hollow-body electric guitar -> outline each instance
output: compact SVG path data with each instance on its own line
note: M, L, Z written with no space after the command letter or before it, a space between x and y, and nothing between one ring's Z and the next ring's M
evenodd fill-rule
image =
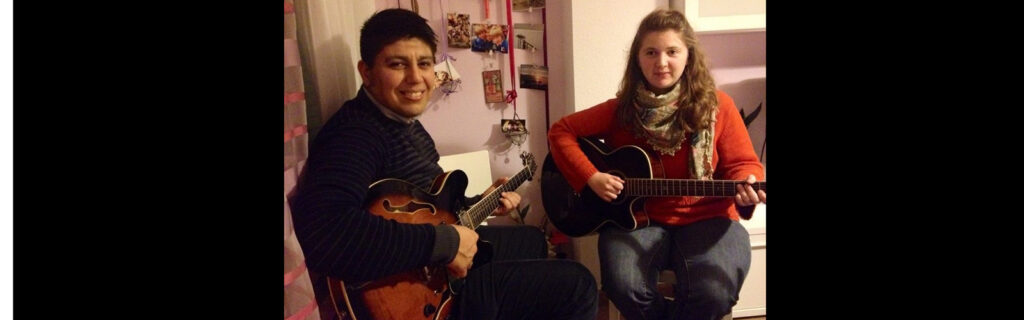
M462 170L449 171L436 177L429 191L422 190L417 186L401 179L383 179L372 184L369 188L365 207L373 214L402 223L421 224L456 224L475 229L500 205L501 192L515 191L524 181L531 180L536 166L532 154L523 153L524 168L506 182L485 196L471 207L463 210L468 177ZM446 266L433 266L404 272L364 283L349 284L332 277L327 277L331 298L338 314L348 314L354 319L446 319L451 311L453 296L460 293L461 280L448 276ZM480 242L472 266L478 266L489 262L491 250L489 243Z

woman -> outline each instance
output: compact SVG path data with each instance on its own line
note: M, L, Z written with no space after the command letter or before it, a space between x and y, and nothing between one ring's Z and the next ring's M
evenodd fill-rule
M624 75L616 98L567 116L555 123L549 132L552 155L559 169L577 192L587 186L605 201L614 201L623 189L625 180L598 170L579 148L577 137L599 137L613 148L626 145L637 145L660 159L667 179L744 180L749 183L764 179L764 169L757 157L743 122L731 98L716 88L692 28L680 11L656 10L643 19L633 39ZM668 197L646 198L644 209L651 221L651 226L632 231L613 227L600 230L599 248L603 289L627 319L720 319L731 311L750 266L749 234L738 222L741 211L748 219L756 203L767 201L765 190L755 191L750 185L740 184L735 197ZM666 268L676 272L675 302L670 304L656 290L658 274Z

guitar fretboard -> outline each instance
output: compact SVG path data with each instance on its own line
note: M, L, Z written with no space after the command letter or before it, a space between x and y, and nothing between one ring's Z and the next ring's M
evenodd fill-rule
M532 178L532 170L531 166L535 168L534 164L530 163L522 170L503 184L484 197L478 202L464 213L459 216L460 224L475 230L497 207L501 206L500 200L502 192L514 191L524 182Z
M746 181L730 180L706 180L684 179L637 179L627 178L623 192L629 196L695 196L718 197L728 197L736 195L736 186L746 184ZM756 190L766 190L766 181L760 181L750 185Z

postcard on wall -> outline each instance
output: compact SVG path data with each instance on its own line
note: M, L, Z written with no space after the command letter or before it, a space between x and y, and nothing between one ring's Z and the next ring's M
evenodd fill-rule
M548 70L546 66L524 64L520 66L520 87L534 89L547 90L548 84Z
M486 103L499 103L505 101L503 94L501 70L488 70L482 72L485 100Z
M544 37L544 24L514 24L515 41L514 44L515 48L534 51L532 50L543 51L544 49L543 43Z
M504 53L508 53L508 41L507 39L508 29L507 25L489 24L472 24L473 35L471 42L471 51L486 52L492 51Z
M524 11L532 9L537 9L545 7L545 0L512 0L513 11Z
M447 13L448 33L448 39L449 47L458 48L470 48L470 41L471 37L470 30L469 14L457 13Z

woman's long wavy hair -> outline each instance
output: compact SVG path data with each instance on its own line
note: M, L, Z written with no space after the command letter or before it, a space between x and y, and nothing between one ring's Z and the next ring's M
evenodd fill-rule
M628 56L627 65L617 96L619 100L617 115L619 122L635 134L641 135L645 132L634 120L636 112L633 105L636 100L636 87L642 82L649 90L649 85L644 76L638 60L643 38L649 33L670 30L679 32L688 50L688 59L680 80L682 82L677 115L676 127L689 133L710 127L714 118L714 112L718 104L715 83L708 69L706 58L699 47L695 33L683 14L675 10L659 9L646 16L642 21L636 33Z

